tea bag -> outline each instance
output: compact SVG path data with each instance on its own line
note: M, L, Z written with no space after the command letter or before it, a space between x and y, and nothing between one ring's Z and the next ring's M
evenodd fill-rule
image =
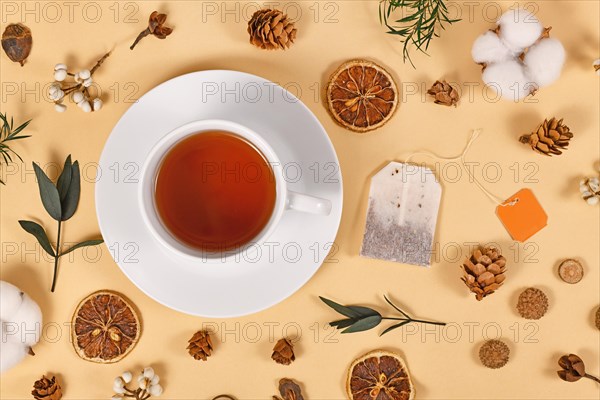
M367 257L421 266L430 266L430 262L442 189L433 172L428 167L396 162L390 162L373 177L371 182L365 232L360 255Z

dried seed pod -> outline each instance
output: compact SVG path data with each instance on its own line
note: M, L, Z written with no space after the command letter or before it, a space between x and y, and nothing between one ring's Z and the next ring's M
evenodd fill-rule
M25 61L29 55L32 47L32 37L31 30L26 26L20 23L16 24L9 24L6 28L2 36L1 43L3 49L9 58L14 62L18 62L22 66L24 65Z
M484 366L494 369L500 368L504 366L509 360L510 350L508 346L503 342L499 340L487 340L481 347L479 353L479 357Z
M548 308L548 299L545 293L539 289L531 287L523 291L518 298L517 309L520 315L524 318L537 320L544 316Z

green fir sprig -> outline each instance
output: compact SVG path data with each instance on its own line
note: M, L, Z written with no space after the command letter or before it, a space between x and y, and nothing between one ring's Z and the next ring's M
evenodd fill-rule
M29 124L31 120L25 122L16 128L14 128L14 121L11 116L9 123L8 117L0 111L0 120L2 124L0 128L0 157L1 155L0 164L3 160L5 164L7 164L13 161L11 154L16 157L21 161L23 161L19 154L18 154L10 147L11 141L23 139L30 137L32 135L26 135L20 134ZM5 184L0 178L0 184L5 185Z
M385 301L401 314L401 317L384 317L377 311L368 307L360 306L344 306L333 301L320 296L321 300L330 307L342 315L349 318L329 322L329 325L343 331L340 333L351 333L365 331L373 328L377 326L384 320L388 320L399 321L385 329L380 335L381 336L393 330L410 323L420 323L444 326L447 323L423 320L413 318L397 306L390 301L388 297L384 295Z
M379 18L381 23L388 29L387 33L398 36L403 44L403 58L404 62L409 61L414 68L415 66L410 56L410 51L413 46L418 50L426 54L431 41L435 37L439 37L439 31L445 29L444 23L451 24L460 21L460 19L450 19L449 12L444 0L381 0L379 6ZM390 21L392 15L397 9L401 9L403 17L395 21Z
M51 291L54 292L56 285L59 258L81 247L98 245L104 242L102 239L94 240L89 240L78 243L70 247L66 250L62 250L61 241L61 233L62 223L70 219L74 214L77 209L80 197L80 173L78 161L72 162L70 154L66 160L62 171L55 185L39 166L33 162L33 166L38 183L41 200L45 209L52 218L57 221L58 225L56 246L52 246L44 228L36 222L24 220L18 221L22 228L36 238L44 251L54 258L54 270Z

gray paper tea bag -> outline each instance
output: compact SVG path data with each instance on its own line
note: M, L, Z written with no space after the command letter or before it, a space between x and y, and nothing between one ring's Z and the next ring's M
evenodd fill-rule
M424 266L430 266L430 262L441 195L441 187L434 174L429 168L415 165L395 162L390 162L373 177L371 182L365 232L360 255L367 257L408 264Z

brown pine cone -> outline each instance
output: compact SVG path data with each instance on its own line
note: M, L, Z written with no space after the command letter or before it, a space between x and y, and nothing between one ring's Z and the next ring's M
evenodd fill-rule
M563 124L563 119L558 120L552 117L549 121L547 120L540 124L536 130L529 134L523 135L518 139L522 143L529 144L532 149L538 153L550 156L563 154L560 149L566 149L569 144L570 139L574 136L569 127Z
M55 376L49 379L44 376L42 378L34 383L34 388L31 393L36 400L60 400L62 397L62 392L60 386L56 380Z
M293 344L286 338L281 338L275 345L273 350L272 359L280 364L287 365L291 364L295 360L295 356L293 350Z
M206 361L211 354L213 349L211 340L209 332L205 330L197 331L190 340L187 349L189 353L194 359Z
M287 15L280 11L275 9L263 9L255 12L248 23L248 32L250 36L250 43L262 49L272 50L279 49L285 50L292 45L296 37L297 30L291 20L289 20Z
M457 90L452 86L444 80L440 81L438 79L433 85L426 93L433 96L436 104L440 104L448 106L454 105L456 107L459 100L459 95Z
M492 247L486 247L482 249L478 248L474 251L470 258L466 259L462 266L465 275L461 278L470 291L476 294L476 299L481 300L485 297L495 292L502 284L505 279L506 261L505 257L501 255L499 249Z

